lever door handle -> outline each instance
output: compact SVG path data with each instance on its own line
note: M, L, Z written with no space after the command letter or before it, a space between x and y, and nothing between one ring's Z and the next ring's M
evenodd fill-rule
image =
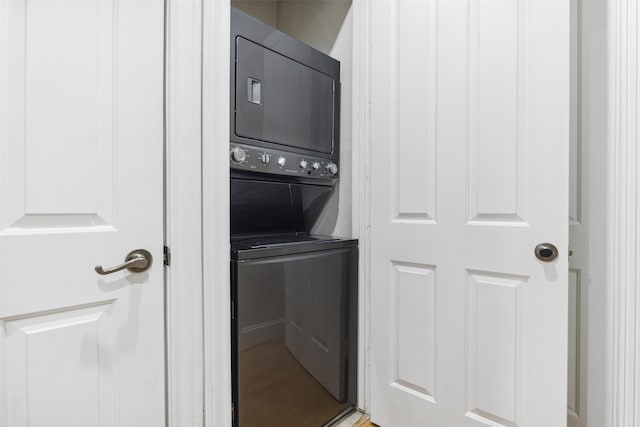
M149 251L142 249L138 249L129 253L125 258L125 262L117 266L105 269L100 264L94 268L96 272L101 275L105 275L126 269L132 272L137 273L146 271L151 266L153 258Z

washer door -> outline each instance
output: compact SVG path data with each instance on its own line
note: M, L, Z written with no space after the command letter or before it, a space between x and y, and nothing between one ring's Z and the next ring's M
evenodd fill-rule
M308 425L321 425L350 405L347 398L348 314L349 285L352 278L351 269L357 256L355 247L294 255L237 262L236 269L237 363L238 404L240 425L251 425L250 420L274 419L287 425L280 415L295 411L314 412L320 407L326 412Z

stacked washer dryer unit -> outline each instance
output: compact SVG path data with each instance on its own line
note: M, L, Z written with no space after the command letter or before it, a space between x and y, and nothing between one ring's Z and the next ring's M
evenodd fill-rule
M309 427L326 425L353 409L356 403L357 295L357 240L309 234L339 178L339 144L340 62L239 11L232 9L231 58L231 111L230 136L231 204L232 350L234 427L302 426Z

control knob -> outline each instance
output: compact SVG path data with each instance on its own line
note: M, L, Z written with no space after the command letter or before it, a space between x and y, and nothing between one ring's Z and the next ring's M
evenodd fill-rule
M336 175L338 172L338 166L334 163L328 163L326 166L326 171L332 175Z
M313 170L318 171L320 168L320 163L316 161L315 160L312 164L312 166Z
M235 162L235 163L242 164L246 159L246 153L242 148L238 147L234 147L231 151L231 160Z
M259 157L262 163L262 164L266 165L270 162L270 158L269 154L265 153L261 153Z
M308 164L306 160L301 160L299 164L300 168L302 169L306 169Z
M281 156L281 157L278 158L277 163L279 166L284 167L286 163L286 158Z

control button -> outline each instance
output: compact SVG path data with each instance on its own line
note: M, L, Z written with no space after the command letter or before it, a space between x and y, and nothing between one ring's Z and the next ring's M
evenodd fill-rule
M299 164L300 168L302 169L306 169L308 164L306 160L301 160Z
M269 154L265 153L263 153L259 155L259 157L261 161L264 165L266 165L270 162L270 158Z
M246 153L242 148L238 147L234 147L231 151L231 160L239 164L242 164L246 159Z
M318 171L320 168L320 163L316 161L315 160L312 164L312 166L313 170Z
M338 172L338 166L334 163L328 163L326 166L326 171L332 175L336 175Z
M279 166L284 167L286 163L286 158L281 156L281 157L278 158L277 163Z

